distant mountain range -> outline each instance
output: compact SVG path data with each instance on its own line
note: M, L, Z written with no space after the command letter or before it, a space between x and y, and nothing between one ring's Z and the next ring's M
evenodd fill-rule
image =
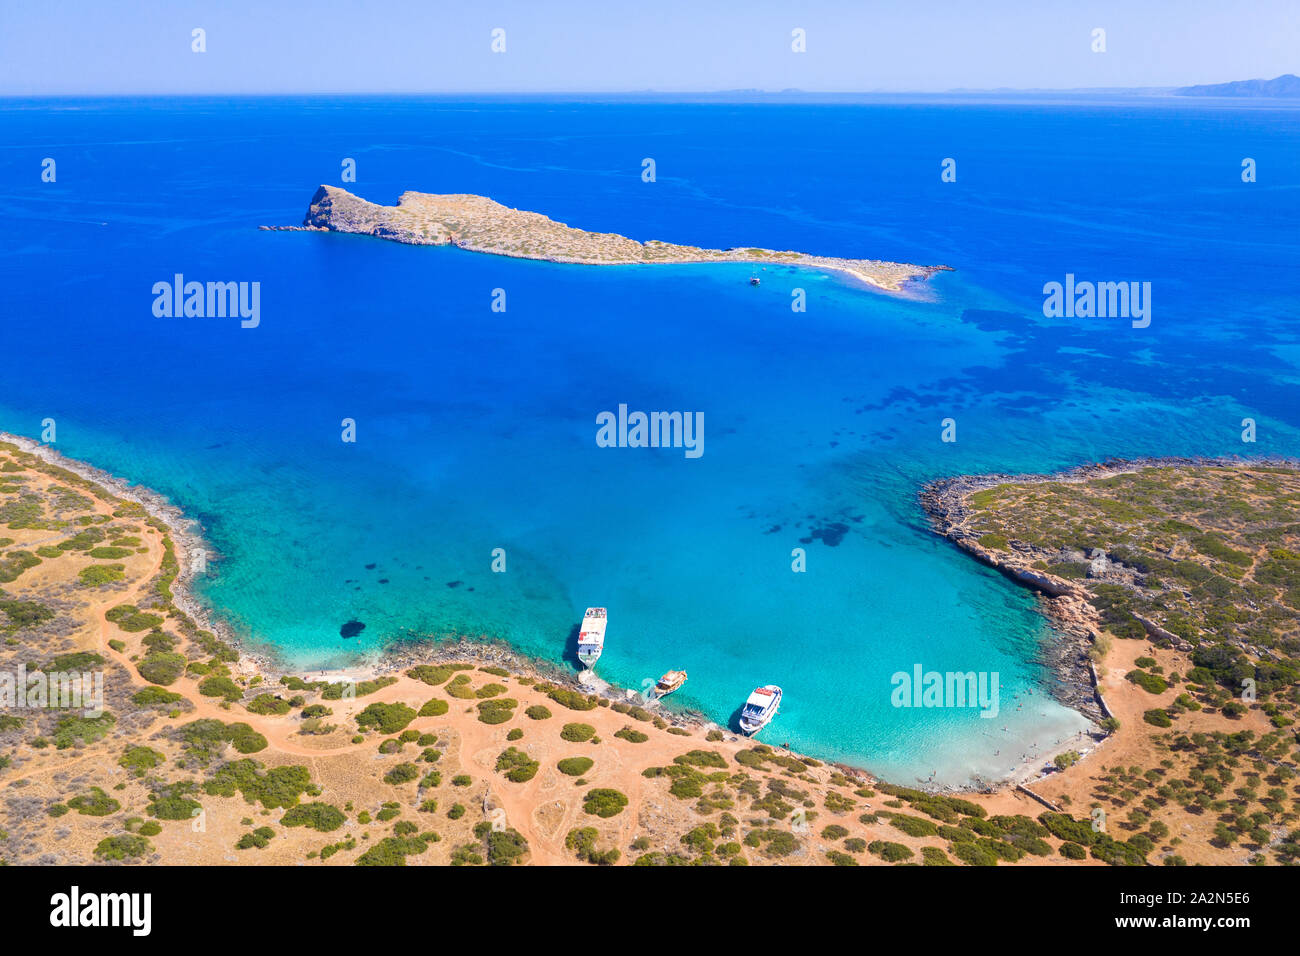
M1254 97L1281 97L1300 98L1300 78L1293 74L1285 74L1271 80L1256 79L1235 81L1224 83L1183 87L1173 90L1174 95L1191 96Z

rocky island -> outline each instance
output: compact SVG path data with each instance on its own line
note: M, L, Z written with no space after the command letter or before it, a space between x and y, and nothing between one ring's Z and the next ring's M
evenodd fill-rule
M948 266L923 266L869 259L831 257L753 247L719 250L652 240L643 242L613 233L596 233L568 226L539 213L513 209L484 196L468 194L433 194L408 191L402 194L396 207L374 204L338 187L321 185L313 197L302 227L262 227L283 230L318 230L368 235L417 245L451 245L465 250L517 258L590 265L666 264L739 262L755 265L787 265L844 273L881 290L901 292L909 281L926 279L938 271L952 271Z

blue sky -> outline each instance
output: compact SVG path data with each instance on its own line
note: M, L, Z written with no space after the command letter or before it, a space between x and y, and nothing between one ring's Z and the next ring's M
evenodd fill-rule
M717 0L458 2L424 0L0 0L0 95L156 93L563 91L700 91L797 88L812 91L939 91L957 88L1056 88L1186 85L1300 72L1300 1L1140 0L1059 3L1054 0L832 0L828 2ZM807 53L791 52L791 30L806 30ZM491 52L491 30L506 30L506 53ZM1091 52L1091 31L1106 29L1106 53ZM206 30L206 53L191 52L192 29Z

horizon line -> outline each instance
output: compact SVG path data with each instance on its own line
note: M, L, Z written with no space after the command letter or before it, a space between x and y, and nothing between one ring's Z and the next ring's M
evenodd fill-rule
M17 92L0 91L0 99L108 98L145 97L177 97L372 96L643 96L670 97L712 96L785 97L814 96L845 96L1026 95L1053 95L1070 94L1163 96L1188 87L1172 86L1127 87L1014 88L1010 87L888 90L823 90L795 88L775 90L752 88L737 88L710 90L618 89L550 89L546 90L478 89L411 90L405 89L341 90L309 89L261 91L238 90L178 91L138 90L98 92L87 91ZM1289 99L1285 97L1192 96L1187 98L1243 99Z

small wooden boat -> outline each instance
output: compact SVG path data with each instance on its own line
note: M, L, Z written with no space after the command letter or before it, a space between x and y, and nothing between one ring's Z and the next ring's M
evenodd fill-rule
M679 689L687 679L687 671L670 670L661 677L655 687L655 698L661 698Z

